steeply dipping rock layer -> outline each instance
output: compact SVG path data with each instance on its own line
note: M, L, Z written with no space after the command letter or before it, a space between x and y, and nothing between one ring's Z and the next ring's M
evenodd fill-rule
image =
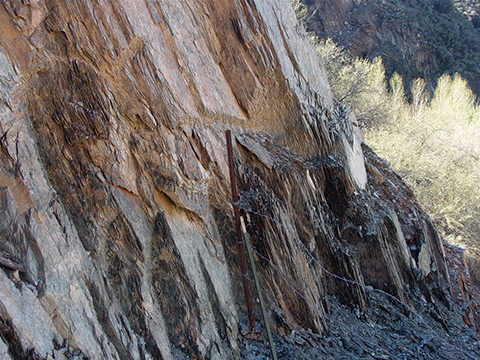
M367 172L352 113L333 100L324 72L302 27L298 23L288 0L91 0L10 1L0 7L0 245L2 251L0 278L0 352L8 358L46 357L65 347L91 359L170 359L174 357L225 359L238 357L238 324L245 316L232 219L224 131L231 128L237 140L234 147L241 192L240 204L256 254L273 327L279 334L294 326L324 332L329 293L364 307L364 285L377 287L407 302L416 296L417 282L445 275L441 244L430 224L406 190L395 186L372 153L367 159Z

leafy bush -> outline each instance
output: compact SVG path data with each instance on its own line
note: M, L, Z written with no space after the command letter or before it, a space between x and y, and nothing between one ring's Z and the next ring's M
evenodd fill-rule
M466 81L457 74L453 76L443 75L438 81L438 85L431 100L423 79L413 80L410 102L406 102L402 78L396 73L390 78L388 90L383 65L379 58L370 61L351 57L330 40L314 40L315 46L326 68L333 94L336 98L354 109L360 122L364 128L366 141L379 155L388 160L393 168L401 174L414 191L423 207L431 216L444 238L450 242L465 245L474 253L480 249L480 147L480 109L475 103L475 96L467 85ZM478 273L480 278L480 267L472 271Z
M467 246L467 255L472 275L480 283L480 107L476 102L476 96L461 76L444 74L438 79L435 91L428 90L425 79L415 79L407 86L410 90L407 102L402 77L394 72L387 84L385 80L385 70L380 58L370 60L354 57L330 39L319 40L312 35L312 41L326 69L332 91L336 99L355 110L358 119L364 130L366 141L379 155L388 160L393 168L400 173L415 192L419 201L432 218L440 232L447 241ZM462 24L441 16L433 16L430 3L440 13L454 12L452 0L435 0L431 2L410 0L409 4L418 4L429 15L430 21L428 25L419 17L418 23L425 33L433 33L440 37L434 41L437 61L442 63L443 69L471 69L471 73L479 74L477 58L480 40L472 30L475 23ZM297 12L305 22L307 10L300 0L291 0ZM412 13L417 14L419 9L415 8ZM462 2L456 1L456 7Z
M380 119L387 122L391 117L392 106L388 103L389 99L387 89L385 85L385 71L381 59L377 58L372 61L367 60L350 56L330 39L324 40L318 40L312 36L312 41L326 69L330 85L333 93L338 101L343 103L356 111L358 120L365 124L370 124Z
M392 166L398 170L412 187L425 209L429 212L446 239L451 242L469 243L479 245L478 240L480 233L480 159L480 112L474 102L475 97L462 78L456 74L453 78L445 74L440 79L433 98L428 104L425 100L425 96L416 92L423 91L421 86L415 86L413 98L417 100L410 105L404 103L405 111L391 124L370 127L366 132L366 138L370 145L382 156L389 160Z

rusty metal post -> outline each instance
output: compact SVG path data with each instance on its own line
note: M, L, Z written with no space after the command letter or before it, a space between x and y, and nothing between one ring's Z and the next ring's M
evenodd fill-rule
M237 241L237 246L240 263L241 273L243 284L250 328L251 334L256 334L253 313L253 308L250 295L247 278L247 272L245 258L244 242L241 228L241 224L239 210L237 203L239 201L235 178L235 171L232 147L231 131L227 129L226 133L227 151L229 167L230 184L231 184L232 201L236 231Z
M243 217L241 217L241 226L245 244L246 246L254 276L255 283L257 290L258 298L260 302L263 317L271 350L273 360L278 360L273 339L268 320L268 317L263 298L260 282L258 275L251 245L249 240L249 236L247 232Z

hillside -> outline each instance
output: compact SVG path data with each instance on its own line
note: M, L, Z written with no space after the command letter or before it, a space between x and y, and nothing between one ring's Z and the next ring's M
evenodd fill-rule
M480 6L478 1L466 1L436 0L432 1L420 0L397 1L393 0L363 0L359 1L347 0L336 1L316 0L301 0L308 8L306 16L306 29L314 32L321 38L330 38L343 47L353 56L371 59L380 56L385 64L387 79L396 71L403 77L408 94L412 85L412 79L421 78L426 80L428 89L433 93L439 77L444 74L459 73L468 80L470 86L478 96L480 92Z

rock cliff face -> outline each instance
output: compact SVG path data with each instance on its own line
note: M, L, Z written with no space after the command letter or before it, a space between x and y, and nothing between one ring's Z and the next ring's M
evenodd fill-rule
M71 354L93 359L238 358L238 324L246 320L238 268L224 135L231 128L236 138L234 149L241 197L239 201L256 254L272 326L279 335L291 328L307 328L324 333L329 295L338 295L345 302L365 306L364 284L387 292L411 304L423 293L429 300L441 295L447 277L441 241L406 187L367 147L362 148L352 113L333 100L324 72L303 29L297 21L288 0L29 0L5 0L0 7L0 173L0 355L14 359L59 357L57 350L68 345Z

